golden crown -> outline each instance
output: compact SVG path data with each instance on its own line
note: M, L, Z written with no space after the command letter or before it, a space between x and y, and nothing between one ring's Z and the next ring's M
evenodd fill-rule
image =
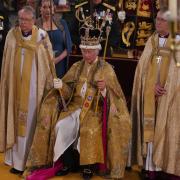
M81 44L85 44L83 45L87 44L91 45L95 45L99 44L100 40L100 34L101 34L99 29L96 29L87 27L83 27L81 28L80 28Z

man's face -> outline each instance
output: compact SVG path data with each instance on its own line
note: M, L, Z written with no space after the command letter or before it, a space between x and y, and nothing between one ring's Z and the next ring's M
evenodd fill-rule
M103 1L101 0L92 0L93 4L97 5L101 3Z
M168 23L166 19L164 19L163 14L162 12L158 12L156 19L156 25L155 23L156 29L156 31L160 34L164 35L168 34L169 30Z
M18 14L19 25L21 29L23 32L27 32L31 31L33 26L35 22L35 20L32 13L31 12L27 12L23 10L21 10Z
M96 59L98 55L99 50L95 49L81 49L82 54L83 58L86 62L90 64L94 62Z

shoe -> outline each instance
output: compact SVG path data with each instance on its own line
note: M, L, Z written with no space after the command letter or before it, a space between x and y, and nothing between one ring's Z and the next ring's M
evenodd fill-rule
M148 171L143 169L142 168L141 172L139 172L140 179L143 180L149 180L149 178Z
M62 169L56 173L56 176L63 176L67 175L70 171L70 168L65 166L66 167L62 167L64 168Z
M132 167L130 166L126 166L126 168L124 168L128 171L131 171L132 169Z
M23 171L18 170L14 168L11 168L10 171L10 173L17 174L18 174L22 175L23 173Z
M92 178L93 174L93 172L89 169L84 169L82 175L84 180L90 180Z
M150 171L149 170L148 175L149 180L156 180L157 178L157 172L155 171Z

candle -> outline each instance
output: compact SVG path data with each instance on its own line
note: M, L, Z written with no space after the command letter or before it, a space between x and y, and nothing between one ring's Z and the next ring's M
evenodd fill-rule
M177 11L178 5L177 4L177 0L169 0L169 9L171 14L171 18L174 19L178 18L177 17Z

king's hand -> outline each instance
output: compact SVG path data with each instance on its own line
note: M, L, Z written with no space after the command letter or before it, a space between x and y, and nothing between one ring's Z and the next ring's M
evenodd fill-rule
M53 80L54 88L57 89L62 89L62 84L63 86L62 80L58 78L54 78Z

